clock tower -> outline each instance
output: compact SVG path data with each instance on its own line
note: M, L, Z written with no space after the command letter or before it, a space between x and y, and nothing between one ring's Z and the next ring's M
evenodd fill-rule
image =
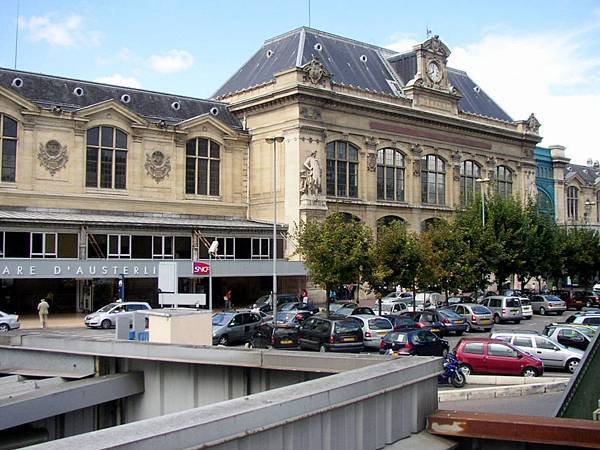
M425 109L431 109L439 112L458 113L458 100L462 97L457 89L450 84L448 73L447 60L451 52L447 46L435 35L421 44L415 46L413 50L416 56L416 74L406 85L404 89L405 94L413 100L413 106Z

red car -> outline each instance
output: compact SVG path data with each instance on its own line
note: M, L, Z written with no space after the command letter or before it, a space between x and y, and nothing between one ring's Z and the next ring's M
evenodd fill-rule
M462 363L462 371L467 375L478 373L479 374L515 375L522 376L539 376L543 374L544 368L542 360L522 351L510 344L501 340L485 338L477 339L461 339L454 351L458 360Z

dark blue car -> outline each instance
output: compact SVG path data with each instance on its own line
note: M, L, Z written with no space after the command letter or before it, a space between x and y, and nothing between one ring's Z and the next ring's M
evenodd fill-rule
M418 330L400 332L396 331L389 332L386 336L383 337L380 343L380 353L384 354L390 350L397 353L401 354L425 356L446 356L449 350L449 342L440 338L433 333L427 330L417 329Z

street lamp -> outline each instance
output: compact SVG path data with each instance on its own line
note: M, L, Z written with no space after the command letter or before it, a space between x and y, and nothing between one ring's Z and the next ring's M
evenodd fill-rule
M273 266L273 279L272 296L273 308L273 324L276 325L277 321L276 317L277 315L277 143L282 143L284 139L282 136L266 138L267 144L273 144L273 220Z
M484 184L489 182L492 181L488 178L478 178L474 181L481 184L481 193L482 213L482 227L485 227L485 210L484 189Z
M216 255L218 251L219 243L216 239L211 244L208 250L209 258L209 302L208 306L210 311L212 312L212 270L213 272L212 263L212 258Z

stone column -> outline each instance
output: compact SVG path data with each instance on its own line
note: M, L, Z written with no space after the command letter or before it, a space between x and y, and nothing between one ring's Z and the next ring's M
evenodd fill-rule
M551 153L553 169L553 177L555 181L554 189L555 191L555 221L560 224L567 224L566 205L564 175L565 168L571 160L565 156L566 147L559 145L552 145L548 147Z

